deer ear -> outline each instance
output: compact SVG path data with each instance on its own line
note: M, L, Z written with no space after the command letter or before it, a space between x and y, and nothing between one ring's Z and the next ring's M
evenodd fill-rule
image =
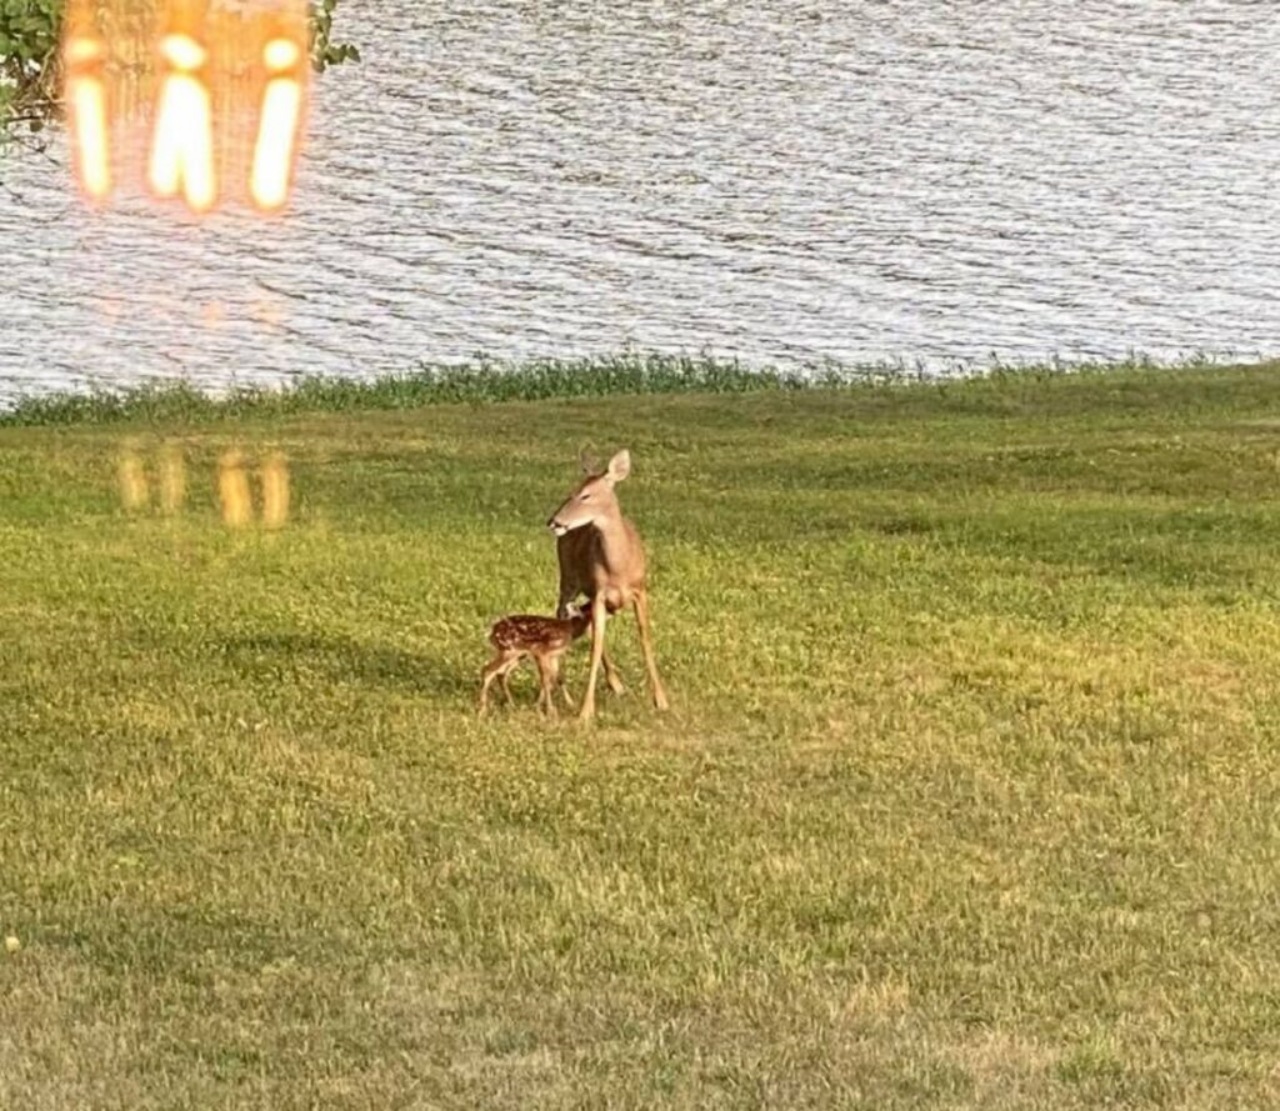
M629 475L631 467L631 459L628 449L621 449L610 461L607 472L609 478L615 482L621 481Z
M582 471L585 475L593 476L600 473L600 464L598 456L593 452L588 449L583 449L580 453L579 460Z

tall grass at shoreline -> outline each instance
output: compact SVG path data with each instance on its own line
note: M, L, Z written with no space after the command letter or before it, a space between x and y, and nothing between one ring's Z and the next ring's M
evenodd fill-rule
M680 393L724 393L953 383L966 377L998 378L1013 375L1035 380L1048 376L1202 368L1210 364L1200 356L1172 368L1137 356L1121 362L1010 367L998 363L941 376L904 364L858 366L834 363L787 370L748 367L733 359L637 353L575 359L541 359L518 362L482 360L470 365L421 365L414 371L369 380L307 375L279 386L235 385L219 391L203 390L186 381L152 382L118 388L97 387L23 395L0 414L0 427L128 421L196 422L240 416L414 408L427 405Z
M1087 1111L1100 1107L1207 1111L1276 1106L1280 983L1280 364L1194 371L1003 375L908 388L854 387L623 394L409 408L200 411L0 429L0 620L0 939L0 1108L69 1108L850 1108L880 1111ZM507 610L549 610L555 599L554 543L543 522L575 478L578 448L631 447L635 469L618 493L651 550L656 651L674 710L651 711L631 618L610 624L610 645L631 689L621 700L602 690L595 729L537 719L531 675L515 680L522 705L479 722L473 714L487 622ZM242 459L247 514L223 525L218 466ZM265 521L269 460L287 459L289 496L280 528ZM565 668L576 695L586 667L580 647ZM185 461L185 483L165 478L173 455Z
M627 355L575 360L539 360L510 364L487 360L471 365L445 366L420 365L415 371L368 380L324 376L302 377L280 386L237 385L221 391L205 391L183 381L149 383L121 388L58 392L21 398L9 412L0 413L0 425L53 424L141 419L162 420L196 420L252 414L283 415L299 412L395 409L464 402L476 403L625 394L692 392L735 392L803 387L811 383L799 373L749 370L730 360L652 355Z

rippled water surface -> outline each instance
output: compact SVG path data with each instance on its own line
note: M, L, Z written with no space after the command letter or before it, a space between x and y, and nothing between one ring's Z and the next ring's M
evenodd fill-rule
M310 140L289 218L266 222L230 208L201 223L135 203L94 216L71 195L62 148L0 162L0 393L179 376L209 386L319 372L365 376L472 357L600 354L624 347L735 355L752 364L907 361L941 369L960 363L1122 357L1134 351L1165 359L1196 353L1249 358L1280 352L1280 81L1280 8L1242 0L1041 2L797 0L565 3L548 0L342 0L339 36L360 43L366 60L320 77Z

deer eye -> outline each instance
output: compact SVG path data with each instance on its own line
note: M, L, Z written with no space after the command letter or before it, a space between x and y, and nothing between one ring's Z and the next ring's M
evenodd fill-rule
M591 496L589 492L584 492L586 493L581 494L579 500L584 501L589 500Z

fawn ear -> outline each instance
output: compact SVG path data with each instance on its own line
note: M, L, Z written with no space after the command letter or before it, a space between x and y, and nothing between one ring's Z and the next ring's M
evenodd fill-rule
M580 453L579 460L582 471L585 475L592 476L600 473L600 464L598 456L594 452L584 448Z
M606 474L614 482L621 481L629 475L631 467L631 461L629 450L624 448L611 458Z

